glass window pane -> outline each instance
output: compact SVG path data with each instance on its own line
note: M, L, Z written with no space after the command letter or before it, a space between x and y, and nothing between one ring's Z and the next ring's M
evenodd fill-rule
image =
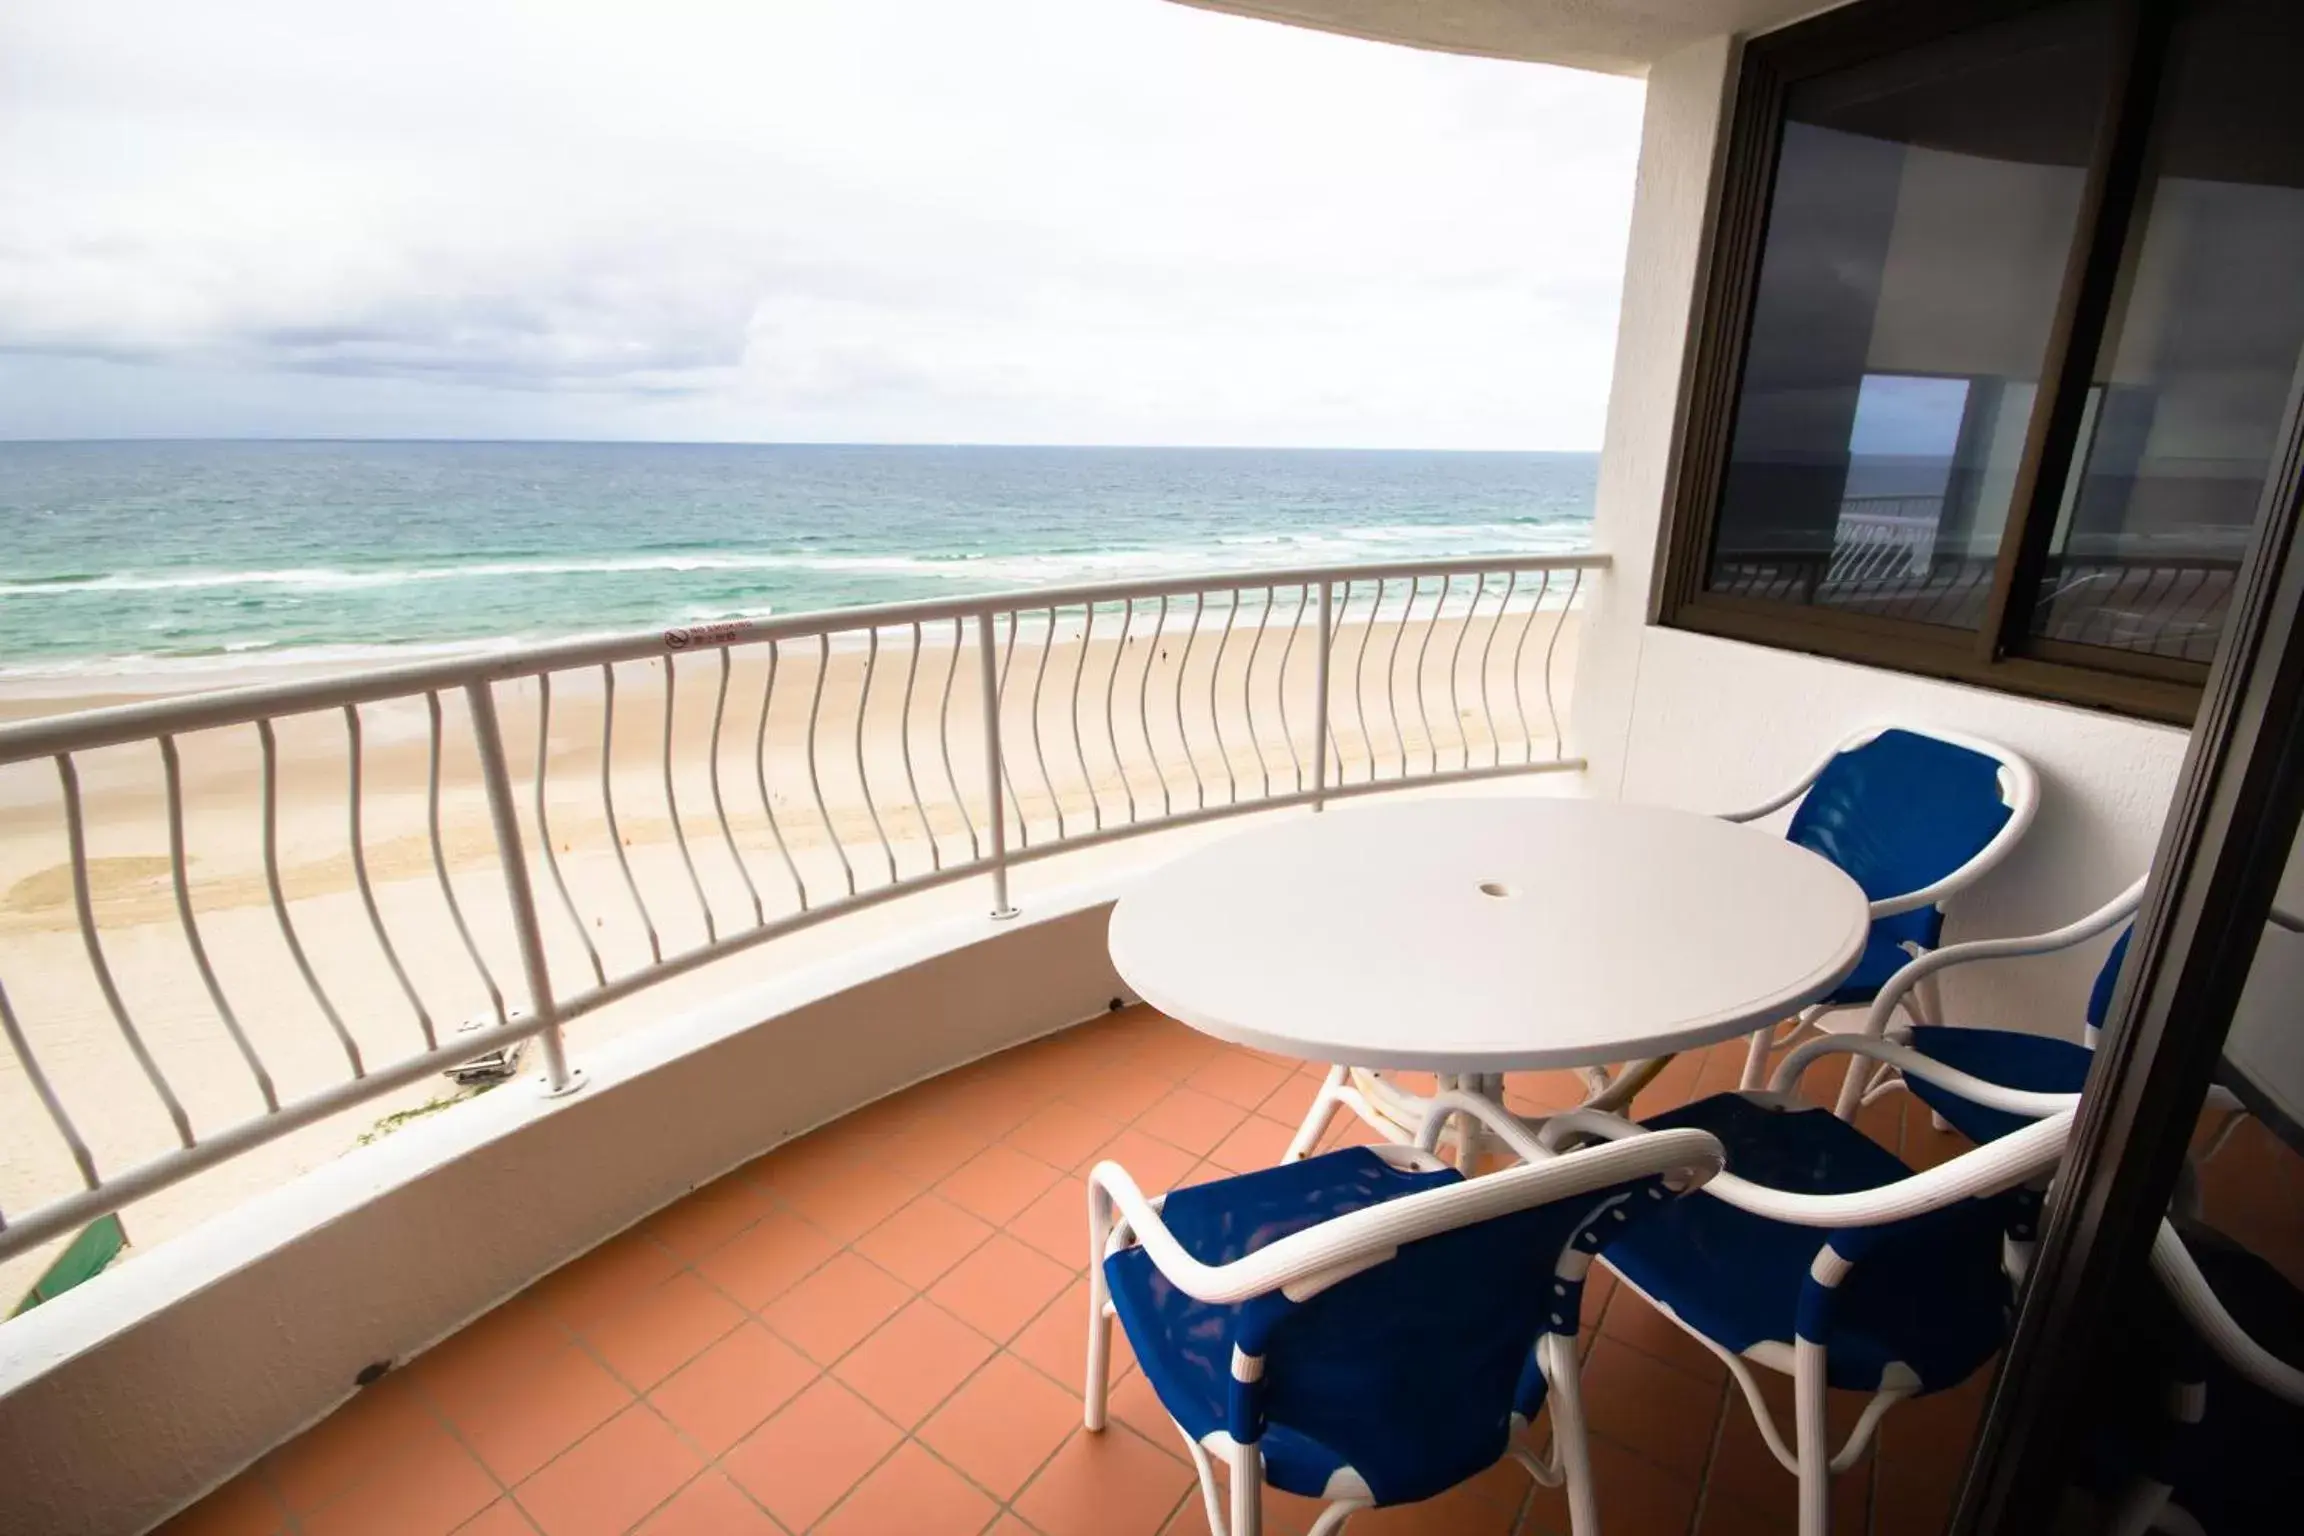
M2291 0L2206 0L2181 18L2156 122L2153 161L2131 232L2113 312L2097 359L2088 413L2063 497L2031 625L2035 634L2057 640L2206 662L2211 659L2304 351L2304 99L2295 71L2304 61L2304 11Z
M1962 33L1917 50L1798 82L1791 86L1709 577L1710 590L1975 628L1985 605L2059 294L2077 230L2086 170L2110 81L2109 8L2072 3Z
M2284 1405L2236 1367L2244 1352L2257 1351L2304 1370L2304 1026L2294 1002L2304 984L2304 936L2274 922L2265 926L2227 1033L2212 1088L2196 1108L2190 1148L2166 1216L2187 1264L2236 1326L2238 1335L2209 1327L2206 1309L2173 1291L2142 1261L2121 1278L2114 1333L2123 1343L2096 1360L2097 1378L2074 1399L2084 1449L2069 1501L2075 1529L2142 1530L2143 1521L2120 1519L2162 1501L2172 1511L2150 1529L2267 1532L2294 1528L2304 1476L2293 1460L2304 1409ZM2275 910L2295 912L2304 901L2304 846L2294 845ZM2282 1456L2261 1455L2260 1426L2276 1426ZM2166 1469L2168 1484L2148 1484L2138 1469ZM2192 1027L2213 1030L2221 1021L2201 1017Z

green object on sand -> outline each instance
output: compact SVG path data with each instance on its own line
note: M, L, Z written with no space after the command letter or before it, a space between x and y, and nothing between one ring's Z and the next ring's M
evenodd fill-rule
M108 1214L81 1231L35 1283L9 1315L15 1317L78 1286L102 1271L126 1246L125 1228L117 1214Z

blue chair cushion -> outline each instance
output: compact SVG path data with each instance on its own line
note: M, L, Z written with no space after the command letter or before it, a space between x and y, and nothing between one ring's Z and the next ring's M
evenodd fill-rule
M1902 1233L1894 1230L1859 1261L1836 1293L1827 1338L1827 1377L1833 1387L1875 1391L1891 1363L1901 1362L1919 1378L1923 1394L1956 1385L1996 1353L2007 1327L2012 1294L1999 1264L2005 1213L1995 1201L1967 1201ZM1768 1341L1791 1346L1809 1266L1832 1232L1763 1219L1700 1193L1669 1203L1608 1245L1604 1257L1621 1275L1705 1337L1738 1355ZM1651 1130L1693 1125L1720 1137L1731 1172L1758 1184L1793 1193L1842 1194L1876 1188L1910 1176L1911 1168L1822 1108L1783 1110L1729 1092L1645 1120Z
M1554 1267L1596 1210L1624 1199L1620 1188L1534 1208L1406 1244L1391 1260L1294 1304L1278 1293L1227 1306L1198 1301L1171 1284L1140 1247L1124 1248L1103 1263L1113 1303L1148 1380L1172 1417L1195 1441L1231 1428L1231 1357L1236 1343L1263 1357L1261 1446L1267 1482L1289 1493L1322 1498L1334 1473L1350 1467L1382 1505L1428 1498L1491 1466L1506 1448L1514 1414L1531 1418L1542 1404L1544 1381L1533 1365L1533 1343L1558 1318L1573 1332L1582 1286L1556 1287ZM1350 1149L1173 1192L1162 1206L1163 1221L1184 1248L1204 1264L1225 1264L1323 1220L1460 1181L1453 1169L1416 1174L1395 1169L1364 1147ZM1640 1215L1670 1202L1641 1198Z
M1936 1061L1992 1083L2025 1091L2080 1093L2094 1058L2090 1049L2070 1041L2014 1031L1921 1025L1910 1032L1913 1048ZM1983 1106L1952 1091L1908 1074L1905 1083L1912 1094L1967 1138L1979 1144L1991 1142L2033 1123L2029 1117Z
M2013 814L1998 785L2000 764L1987 754L1918 733L1891 728L1864 745L1836 755L1797 806L1786 833L1788 839L1827 858L1850 875L1875 902L1924 888L1962 868L1987 846ZM1827 1001L1839 1004L1863 1003L1908 958L1899 946L1909 940L1933 949L1941 935L1942 914L1932 907L1879 920L1857 969Z

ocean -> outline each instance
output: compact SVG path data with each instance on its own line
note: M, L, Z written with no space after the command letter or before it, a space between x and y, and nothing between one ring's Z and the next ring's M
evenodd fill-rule
M1483 554L1558 554L1588 548L1598 455L1322 450L374 442L0 443L0 679L220 671L258 661L376 662L483 645L777 613L1196 571Z

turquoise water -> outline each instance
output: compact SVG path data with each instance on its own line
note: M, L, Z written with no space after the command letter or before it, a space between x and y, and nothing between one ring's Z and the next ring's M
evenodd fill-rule
M183 443L0 443L0 676L195 669L310 655L373 660L441 647L1192 571L1476 554L1562 553L1588 548L1597 455L1256 450L460 443Z

